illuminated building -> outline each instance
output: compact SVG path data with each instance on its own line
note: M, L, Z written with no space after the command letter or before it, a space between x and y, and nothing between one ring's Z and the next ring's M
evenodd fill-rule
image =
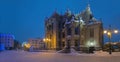
M28 45L27 46L31 49L29 50L36 51L37 50L41 50L45 49L45 44L42 39L29 39L28 41Z
M15 39L14 35L8 34L0 34L0 44L2 44L5 48L6 49L12 49L14 46L14 39Z
M77 50L79 47L82 51L83 50L86 48L92 47L92 46L96 48L96 49L100 49L102 48L103 34L103 26L101 20L96 20L98 19L94 18L92 13L90 9L90 8L89 4L86 9L80 13L78 14L74 14L70 12L72 11L68 10L66 11L64 15L59 14L55 11L51 17L45 19L45 38L47 39L51 39L48 41L46 40L47 48L49 49L53 49L60 50L66 48L70 48L68 47L69 45L71 49L72 47L73 48Z

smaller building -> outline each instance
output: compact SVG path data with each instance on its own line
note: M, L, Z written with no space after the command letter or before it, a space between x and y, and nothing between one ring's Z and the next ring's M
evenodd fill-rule
M13 49L14 45L14 39L15 39L14 35L10 34L0 34L0 44L2 45L1 48L4 49L4 48L8 50ZM4 47L5 48L2 47L3 45Z
M6 50L5 49L4 44L1 44L0 42L0 51Z
M42 39L29 39L28 42L29 45L30 43L30 50L34 51L41 50L45 49L45 44Z

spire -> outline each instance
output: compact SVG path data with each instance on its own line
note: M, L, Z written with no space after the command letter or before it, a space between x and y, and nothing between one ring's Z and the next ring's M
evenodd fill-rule
M71 14L71 12L68 8L66 11L66 15L70 16Z
M91 19L92 21L93 15L90 8L90 4L88 4L85 10L82 14L81 17L82 15L83 22L84 20L87 25Z
M55 9L53 15L52 13L52 17L60 16L58 12L57 13L57 9Z
M91 13L90 4L88 4L86 8L86 11Z
M69 8L68 7L66 13L70 13L71 12Z

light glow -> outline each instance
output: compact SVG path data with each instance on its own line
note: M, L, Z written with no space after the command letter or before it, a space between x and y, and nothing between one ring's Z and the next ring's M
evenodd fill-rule
M46 42L51 40L47 38L45 39L44 37L43 41Z
M95 47L97 43L96 42L95 40L91 40L91 39L87 41L86 45L87 47L91 47L94 46Z
M108 33L107 32L107 30L104 30L104 34Z
M111 36L111 32L106 33L109 35L107 36Z
M32 46L29 44L25 44L25 47L30 48Z
M94 43L92 42L91 41L90 46L94 46Z
M45 38L43 40L45 43Z
M118 30L114 30L114 33L118 33Z

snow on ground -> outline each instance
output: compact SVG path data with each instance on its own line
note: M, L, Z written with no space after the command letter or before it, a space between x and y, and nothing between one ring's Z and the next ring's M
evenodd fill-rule
M82 54L76 53L71 53L65 54L61 53L49 52L33 52L19 51L2 51L4 52L0 52L0 62L120 62L120 52L115 52L111 54L113 55L109 55L108 52L104 52L100 51L95 52L95 54L91 54L81 53Z

